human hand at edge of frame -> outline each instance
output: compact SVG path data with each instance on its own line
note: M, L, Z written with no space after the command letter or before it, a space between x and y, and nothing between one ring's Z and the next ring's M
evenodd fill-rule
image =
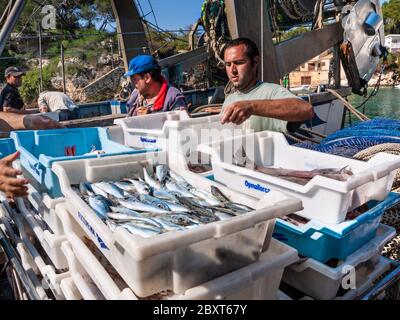
M40 115L26 115L23 120L25 128L29 130L35 130L56 129L61 129L66 127L64 126L58 122L46 116Z
M247 101L239 101L231 104L224 108L221 120L221 124L229 123L231 122L237 125L241 124L246 120L254 113L254 109L252 105L252 104Z
M29 183L29 180L24 178L17 178L17 176L22 174L21 170L16 169L11 166L13 162L19 157L19 151L18 151L0 160L0 191L3 191L8 199L13 199L16 197L24 197L28 196L28 189L26 185Z

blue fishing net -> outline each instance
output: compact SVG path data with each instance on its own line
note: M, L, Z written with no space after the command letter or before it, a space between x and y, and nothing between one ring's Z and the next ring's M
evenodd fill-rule
M329 136L321 141L321 144L325 144L329 142L336 141L343 139L354 137L375 137L382 136L391 137L395 138L400 137L400 121L398 120L378 117L372 120L367 121L358 123L351 127L345 128L334 133Z

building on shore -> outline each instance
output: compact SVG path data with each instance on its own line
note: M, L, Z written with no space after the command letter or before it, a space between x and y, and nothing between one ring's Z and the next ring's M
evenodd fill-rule
M329 80L329 72L330 64L332 57L332 52L329 50L317 56L305 63L300 66L289 74L289 81L290 87L316 87L322 84L327 84ZM343 70L341 67L341 80L346 82L346 78Z
M400 52L400 34L390 34L385 36L385 47L387 47L389 52L392 53Z

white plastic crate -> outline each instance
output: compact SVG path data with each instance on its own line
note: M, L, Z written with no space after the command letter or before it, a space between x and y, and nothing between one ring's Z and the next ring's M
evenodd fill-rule
M334 300L353 300L358 299L364 295L369 289L373 287L375 281L385 272L390 268L390 261L383 257L379 257L379 260L372 271L366 275L365 279L361 283L357 285L357 288L350 290L343 295L335 297ZM293 300L293 298L281 291L278 291L278 300ZM306 295L298 300L316 300Z
M278 297L278 290L282 277L283 272L286 267L298 260L298 254L296 250L274 239L272 239L269 249L261 255L258 261L250 265L188 290L183 294L170 297L167 299L200 300L276 300Z
M144 116L128 117L114 120L114 124L118 125L123 129L124 141L125 145L136 149L157 148L165 150L168 136L168 130L164 123L168 120L180 121L190 119L189 114L184 110L182 111L176 111L156 113Z
M204 143L209 143L237 135L243 135L242 126L238 126L233 124L228 124L220 125L221 116L219 115L191 118L186 111L174 111L162 113L152 114L147 116L135 117L131 117L115 120L115 124L117 124L123 129L124 141L125 145L138 149L149 148L158 148L163 151L168 151L176 154L183 158L182 165L182 170L188 170L187 163L195 164L211 164L208 156L204 154L200 160L196 149L199 144ZM118 133L115 129L114 137L118 140Z
M34 216L34 211L27 209L23 199L19 197L16 202L19 210L36 236L42 247L54 265L56 269L65 269L68 265L66 259L61 250L61 243L67 240L66 235L58 235L54 234L51 230L46 229L38 223Z
M394 228L381 224L378 230L376 237L358 250L335 268L330 267L322 263L310 258L303 262L292 265L286 268L282 280L283 282L318 300L329 300L334 299L337 295L343 279L348 280L351 275L349 272L355 272L356 286L363 282L368 274L368 270L374 267L378 261L383 247L389 240L393 238L396 233Z
M62 219L67 236L69 241L63 245L62 249L67 258L70 272L73 275L72 278L79 278L79 281L84 283L84 279L80 279L83 273L90 278L104 298L108 300L136 300L137 298L129 288L119 288L100 262L89 249L82 240L83 236L81 232L77 233L77 229L80 228L67 210L65 204L60 204L56 206L57 214ZM88 288L82 290L85 297L85 292L89 292ZM80 276L76 275L78 272Z
M298 255L296 250L276 240L272 239L268 250L261 255L259 261L248 266L235 271L188 290L183 295L171 295L162 298L167 300L232 299L273 300L277 298L278 289L282 276L285 267L293 263L298 260ZM116 285L114 281L94 255L74 232L66 226L66 230L69 242L63 244L66 255L70 257L71 261L70 273L77 272L89 275L93 282L104 296L105 299L137 299L133 292L126 288L122 290ZM62 222L67 221L72 218L66 208L65 204L61 204L57 206L57 212L62 218ZM75 266L79 262L79 269ZM79 271L82 267L84 271ZM85 292L89 291L86 287ZM73 282L70 287L74 286Z
M122 227L113 232L108 228L88 205L72 190L71 185L85 181L94 182L104 180L116 180L136 174L142 175L142 164L149 165L168 158L168 154L164 152L137 155L121 156L111 158L79 160L71 162L61 162L53 167L60 180L62 191L65 196L68 210L138 297L145 297L169 289L179 294L195 286L252 263L257 260L262 250L268 248L276 217L302 209L300 201L276 191L270 193L260 200L239 194L205 178L189 172L179 172L179 168L173 170L180 173L189 183L198 188L210 190L211 185L217 185L228 198L254 208L252 212L226 220L208 224L184 231L173 231L149 238L144 238L132 234Z
M30 183L28 186L28 194L29 192L28 200L29 202L40 217L48 226L55 235L63 235L63 231L62 224L58 217L55 213L55 208L56 204L61 203L65 201L63 197L52 199L48 194L44 192L40 192L34 188Z
M73 280L70 276L69 278L62 279L60 286L62 292L66 300L82 300L83 298Z
M364 281L360 284L354 289L349 291L342 296L335 297L335 300L353 300L359 298L367 292L373 286L373 282L376 280L384 273L390 268L390 261L387 259L381 256L377 264L375 265L373 270L365 277Z
M310 219L317 219L328 224L337 224L344 221L348 212L371 200L384 200L390 191L396 169L400 168L400 156L383 153L379 153L366 162L291 146L287 142L283 134L275 132L266 131L239 137L227 138L216 143L207 145L203 144L198 147L198 151L211 155L212 166L215 180L222 183L231 188L257 198L261 198L272 189L279 190L302 200L304 209L297 214ZM242 167L233 164L233 155L242 150L243 146L250 160L259 166L301 170L307 170L329 168L343 168L347 166L355 173L346 181L340 181L317 175L304 185Z
M69 277L69 271L61 272L56 272L54 266L46 264L43 258L30 240L30 239L27 233L28 224L20 216L7 210L8 216L15 222L19 232L19 235L14 234L12 228L7 228L8 234L12 235L13 239L16 244L16 248L21 258L22 265L27 274L35 284L37 292L42 299L47 299L47 295L44 290L49 289L52 291L56 299L63 299L65 298L61 290L60 285L62 280ZM2 209L0 212L0 221L4 220L4 207L0 205ZM38 276L40 276L44 281L39 280Z

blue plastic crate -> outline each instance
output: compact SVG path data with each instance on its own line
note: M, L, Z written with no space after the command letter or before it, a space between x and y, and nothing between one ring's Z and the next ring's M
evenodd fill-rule
M14 145L14 140L10 138L6 138L4 139L0 139L0 159L1 159L15 152L16 152L15 143Z
M304 256L309 257L324 263L332 259L344 260L351 254L375 237L381 219L384 212L391 207L400 202L400 194L394 193L390 193L386 199L380 202L374 201L368 202L369 210L356 218L336 225L327 225L314 219L301 226L296 226L291 223L278 218L276 221L273 237L289 245L298 250L299 254Z
M75 129L44 130L36 131L18 131L12 132L10 136L14 140L16 149L21 152L20 160L22 168L26 170L37 182L38 187L45 190L52 197L58 197L62 196L59 184L58 178L51 169L53 163L57 161L62 161L111 156L142 153L149 151L157 151L154 149L134 150L109 139L108 129L102 128L77 128ZM75 156L65 156L65 148L76 146ZM105 154L88 154L91 150L93 146L98 150L103 150Z

